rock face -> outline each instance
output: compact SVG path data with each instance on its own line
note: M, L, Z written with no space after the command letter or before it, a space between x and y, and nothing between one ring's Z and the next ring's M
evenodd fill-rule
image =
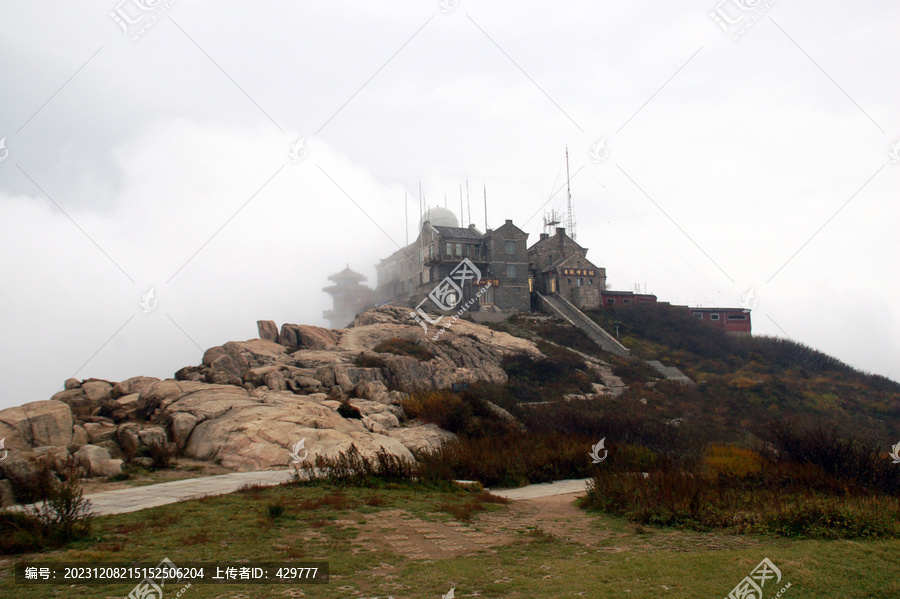
M26 449L39 446L64 446L72 442L73 430L73 419L72 412L66 403L54 400L46 400L29 403L0 411L0 438L5 438L5 448L10 449Z

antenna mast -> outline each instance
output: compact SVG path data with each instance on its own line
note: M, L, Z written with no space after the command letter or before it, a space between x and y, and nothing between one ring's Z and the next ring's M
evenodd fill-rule
M485 231L486 233L488 229L487 218L487 209L486 188L486 184L484 184L484 200L485 222Z
M566 147L566 157L567 179L567 218L566 227L568 235L574 240L576 239L575 222L573 212L572 199L570 183L569 158L567 145Z

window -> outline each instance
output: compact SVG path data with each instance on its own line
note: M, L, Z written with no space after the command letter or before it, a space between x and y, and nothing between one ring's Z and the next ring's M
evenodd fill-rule
M703 315L702 312L692 312L693 316L698 319L703 319Z
M513 292L517 294L520 293L521 289L520 287L513 287Z
M516 278L516 265L511 265L511 264L506 266L506 276L509 278Z
M434 247L433 245L429 245L429 258L433 257L433 253Z
M720 319L720 315L716 313L712 313L714 314L710 314L710 320L716 321Z
M588 279L589 286L590 285L594 284L593 283L593 279Z
M462 243L456 243L456 255L458 256L462 256Z
M629 299L624 299L623 302L623 304L630 304L631 302L631 300Z
M746 320L746 315L742 314L731 314L727 315L727 320Z
M612 306L615 304L615 299L613 298L608 298L606 301L607 305Z
M576 282L576 286L580 287L584 286L584 279L582 278L578 278Z
M447 255L451 255L452 253L453 244L451 243L446 243L446 253Z
M506 241L505 244L505 248L506 254L514 254L516 253L515 242L513 241Z
M571 279L567 279L567 284L569 285L573 284L572 283Z

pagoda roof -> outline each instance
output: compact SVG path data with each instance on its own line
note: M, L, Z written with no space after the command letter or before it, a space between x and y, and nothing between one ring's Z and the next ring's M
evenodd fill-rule
M352 280L361 281L366 280L365 276L350 269L349 264L345 269L339 272L328 277L329 280L337 282L342 281L348 280Z

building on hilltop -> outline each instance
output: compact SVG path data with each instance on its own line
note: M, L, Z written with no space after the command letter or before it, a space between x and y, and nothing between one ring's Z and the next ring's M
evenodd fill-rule
M565 228L558 227L555 234L542 233L538 242L528 249L529 267L532 273L532 289L542 294L550 294L557 293L580 309L596 309L601 307L601 295L606 289L606 273L605 268L598 267L586 258L588 249L581 246L567 234Z
M327 278L335 284L323 288L323 291L331 295L333 302L333 309L324 311L322 316L328 321L331 328L343 328L353 321L356 315L373 306L374 293L372 289L360 283L367 277L350 269L349 265L343 270Z
M498 320L511 313L531 310L533 294L559 295L579 310L630 307L657 303L657 295L630 291L615 291L607 288L606 270L587 259L588 249L578 244L565 227L557 227L554 234L542 233L534 245L527 247L528 235L509 220L495 230L488 229L483 233L473 224L462 228L453 212L445 208L430 208L423 215L416 240L376 264L377 280L375 291L359 284L365 277L348 269L329 277L336 285L323 289L334 296L335 309L324 313L336 328L344 326L359 312L371 306L394 302L416 310L413 316L420 325L435 324L441 319L430 315L467 312L477 321ZM751 334L750 312L733 308L699 308L676 306L691 311L694 317L731 333ZM560 221L555 215L545 221L545 231Z
M417 239L381 261L376 267L377 274L376 297L378 303L398 302L413 306L422 305L426 311L445 311L441 305L429 305L428 298L452 297L445 305L469 304L468 311L525 311L530 310L529 279L526 240L528 235L508 220L500 228L482 233L473 224L466 227L460 227L455 215L449 210L442 208L430 208L423 217ZM455 280L461 264L466 264L465 273L471 271L471 276L463 276L458 291L446 280Z

